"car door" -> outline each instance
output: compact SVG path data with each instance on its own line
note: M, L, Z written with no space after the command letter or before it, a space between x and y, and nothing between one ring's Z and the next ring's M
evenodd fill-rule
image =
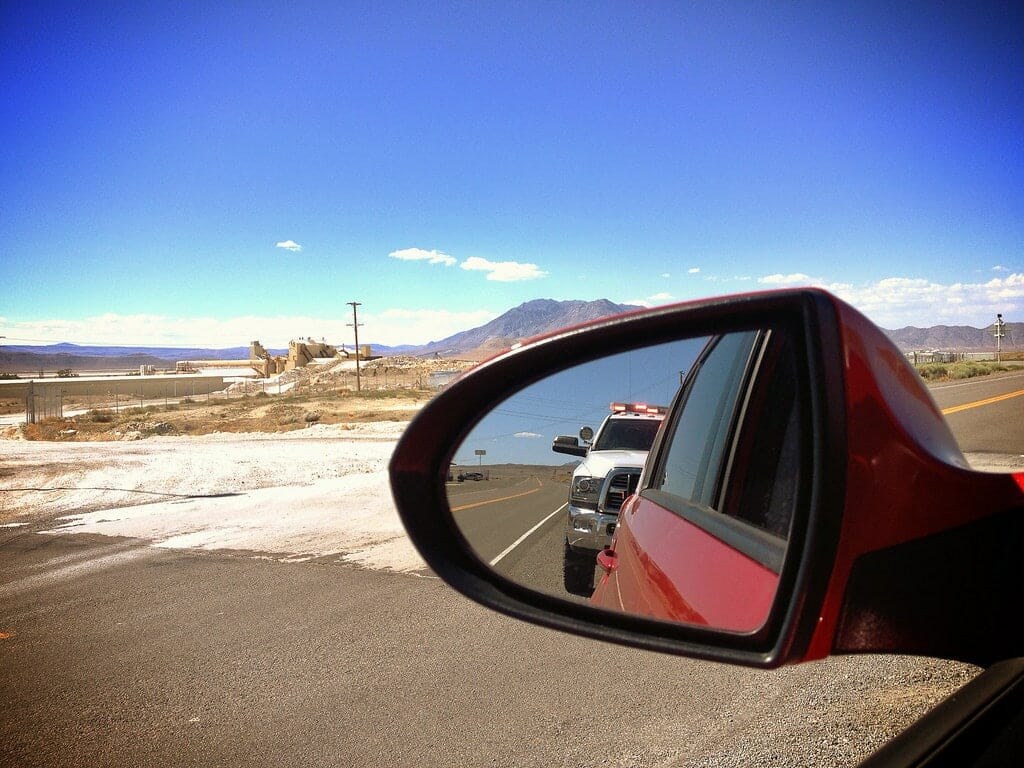
M776 593L799 478L801 415L794 383L794 362L787 336L766 329L719 335L710 341L677 394L660 437L648 457L639 492L623 507L614 543L598 557L605 574L592 598L595 604L636 614L744 632L756 631L765 621Z

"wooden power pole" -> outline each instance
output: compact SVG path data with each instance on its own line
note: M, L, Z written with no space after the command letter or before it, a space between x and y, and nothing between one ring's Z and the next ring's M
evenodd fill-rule
M360 357L360 352L358 336L358 330L359 324L357 318L357 308L362 303L353 301L354 302L347 302L352 308L353 318L353 322L349 324L354 330L356 366L357 392L361 390Z

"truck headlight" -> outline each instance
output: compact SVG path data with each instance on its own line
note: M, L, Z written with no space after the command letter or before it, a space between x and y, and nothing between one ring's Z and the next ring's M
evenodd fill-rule
M577 476L572 479L570 490L570 502L577 506L596 509L600 491L604 478L588 476Z

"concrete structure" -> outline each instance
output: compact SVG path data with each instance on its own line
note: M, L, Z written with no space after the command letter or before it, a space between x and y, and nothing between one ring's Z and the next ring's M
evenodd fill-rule
M176 365L176 372L184 373L213 368L245 368L255 370L259 376L264 378L305 366L311 363L348 357L349 353L345 349L339 350L334 346L308 338L304 341L290 341L287 357L278 355L273 357L257 339L250 342L248 360L200 360L178 361Z
M318 359L335 359L350 356L346 350L339 351L335 346L315 341L310 337L304 342L290 341L285 370L290 370L308 365Z
M290 341L288 356L272 356L258 340L250 341L249 360L201 360L179 361L176 366L176 370L183 373L212 368L250 368L256 371L259 376L265 378L314 363L350 357L349 352L308 337L306 341ZM365 351L369 352L368 345Z
M28 424L42 419L63 416L64 396L69 395L108 397L112 408L142 405L147 400L170 399L211 393L225 388L224 376L212 376L197 374L179 375L129 376L109 376L0 380L0 399L22 399L25 403L25 419Z
M202 371L208 371L212 369L240 369L238 376L251 375L254 368L258 374L260 370L255 361L249 360L191 360L176 362L175 373L196 373Z
M256 370L261 377L266 378L270 376L282 373L286 370L286 358L282 356L271 356L258 340L255 340L250 343L250 358L249 362L252 368Z

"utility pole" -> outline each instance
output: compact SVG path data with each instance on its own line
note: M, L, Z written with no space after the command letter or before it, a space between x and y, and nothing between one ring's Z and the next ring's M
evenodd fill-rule
M360 353L358 337L358 329L359 325L357 318L357 308L362 303L353 301L354 302L346 302L352 307L353 319L353 323L347 324L354 329L355 344L356 366L357 392L361 390L360 357Z
M996 350L997 354L997 363L1001 362L1001 339L1005 337L1005 330L1004 332L1005 323L1002 318L1002 314L997 312L997 320L994 326L994 330L993 334L996 340L997 348Z

